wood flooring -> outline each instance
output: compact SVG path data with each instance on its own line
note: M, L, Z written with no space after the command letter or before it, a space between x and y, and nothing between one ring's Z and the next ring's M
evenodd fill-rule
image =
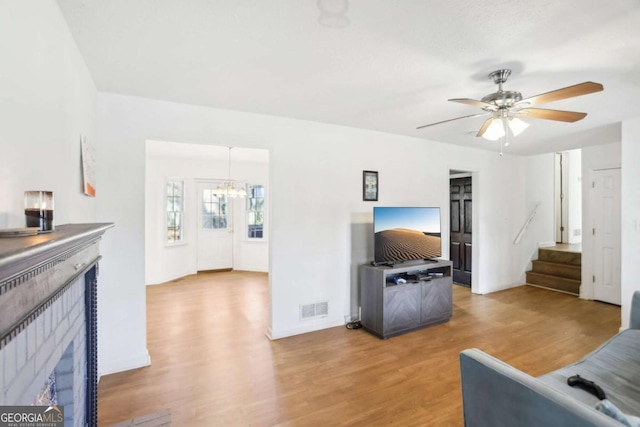
M462 416L458 353L465 348L477 347L536 377L575 361L594 349L618 331L620 324L620 307L532 287L523 286L486 295L472 295L469 289L454 285L454 307L452 319L448 322L385 340L374 337L362 329L354 330L339 327L272 341L265 336L269 317L267 274L243 272L224 272L199 274L166 284L147 287L148 345L152 366L102 377L99 384L99 425L105 426L157 411L170 410L173 426L462 426Z

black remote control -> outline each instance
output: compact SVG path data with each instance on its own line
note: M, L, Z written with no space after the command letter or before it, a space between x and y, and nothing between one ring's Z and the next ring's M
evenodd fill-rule
M574 375L567 379L567 384L572 387L577 386L594 395L599 399L602 400L606 399L606 395L602 388L596 384L592 381L583 378L578 375Z

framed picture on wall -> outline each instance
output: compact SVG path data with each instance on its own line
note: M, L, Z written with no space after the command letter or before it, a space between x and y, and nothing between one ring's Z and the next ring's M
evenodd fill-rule
M378 201L378 171L363 171L363 201Z

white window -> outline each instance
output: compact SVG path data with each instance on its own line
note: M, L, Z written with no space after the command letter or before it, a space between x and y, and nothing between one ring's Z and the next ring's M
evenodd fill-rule
M264 238L264 217L265 195L264 185L250 185L247 186L247 237L250 239L260 239Z
M184 189L184 185L183 181L177 180L170 180L166 182L166 217L167 243L172 244L182 242L184 238L183 231Z

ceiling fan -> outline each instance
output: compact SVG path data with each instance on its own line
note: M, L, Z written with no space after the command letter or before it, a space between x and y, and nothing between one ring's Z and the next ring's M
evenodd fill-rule
M587 113L568 111L537 108L531 108L538 105L597 92L604 90L602 84L591 82L586 82L548 92L523 99L521 92L511 91L504 91L502 86L512 72L508 69L501 69L490 73L488 77L492 79L498 86L498 91L483 97L480 101L467 98L448 99L449 101L461 103L481 108L485 112L455 118L421 126L416 129L420 129L457 120L485 116L490 116L483 124L475 136L495 140L508 135L507 126L510 130L515 137L529 125L518 118L541 119L568 122L574 122L585 118Z

